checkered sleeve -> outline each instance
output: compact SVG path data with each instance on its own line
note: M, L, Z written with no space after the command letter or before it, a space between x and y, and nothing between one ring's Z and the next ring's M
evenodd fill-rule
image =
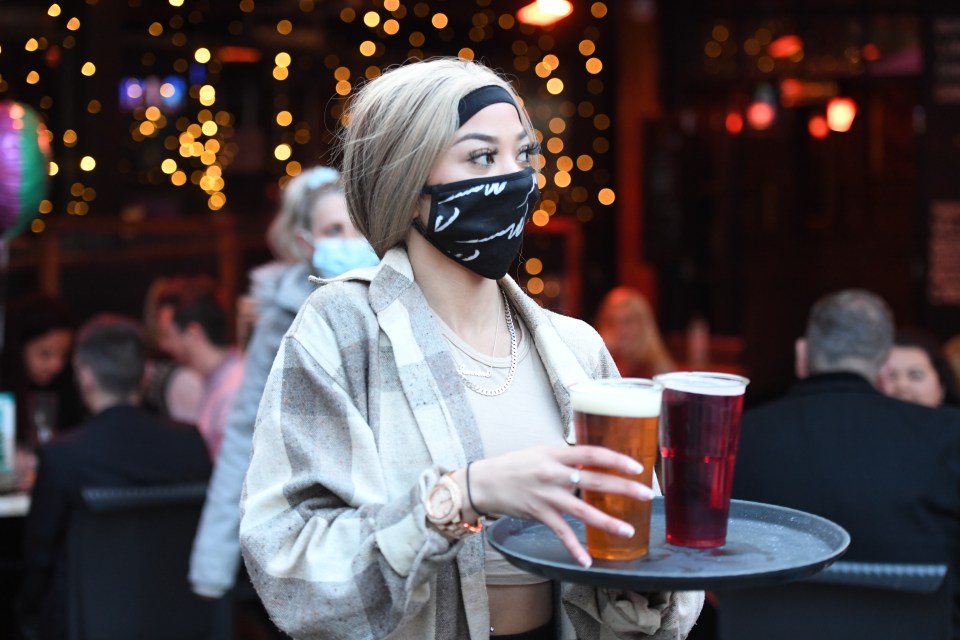
M459 548L426 526L422 496L436 481L439 470L433 466L412 474L408 491L388 488L388 478L396 478L395 461L384 458L378 444L377 385L369 381L378 377L376 321L368 314L345 307L327 314L319 304L307 302L284 340L270 374L260 406L242 504L241 545L250 577L275 624L295 638L358 638L383 637L399 627L407 628L423 607L435 606L434 578L440 565L449 564ZM342 304L328 299L327 305Z

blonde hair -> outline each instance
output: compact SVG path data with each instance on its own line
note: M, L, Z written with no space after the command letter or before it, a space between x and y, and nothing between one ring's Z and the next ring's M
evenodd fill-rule
M343 186L339 172L329 167L318 166L305 170L290 181L283 190L280 208L267 231L267 241L276 258L287 261L300 261L309 256L303 256L296 242L296 232L300 230L310 231L311 225L311 214L317 201L328 194L343 192Z
M348 107L348 122L340 136L345 193L351 219L379 256L403 241L411 226L423 188L436 161L448 146L458 128L458 108L460 100L473 90L490 85L502 86L512 95L523 125L531 140L535 140L535 132L516 92L508 81L481 63L455 58L437 58L393 68L362 86Z
M598 310L595 325L598 331L604 339L615 358L623 376L651 377L656 374L669 372L675 368L675 364L662 339L653 310L646 297L639 290L626 286L618 286L611 290L603 299ZM618 310L634 322L638 330L634 340L623 353L614 349L616 327L611 316Z

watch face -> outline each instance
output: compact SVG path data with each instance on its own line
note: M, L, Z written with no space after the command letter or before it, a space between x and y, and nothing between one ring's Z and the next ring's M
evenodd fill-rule
M435 486L430 495L429 505L430 517L437 519L446 519L450 514L453 508L454 504L449 488L445 486L442 483Z

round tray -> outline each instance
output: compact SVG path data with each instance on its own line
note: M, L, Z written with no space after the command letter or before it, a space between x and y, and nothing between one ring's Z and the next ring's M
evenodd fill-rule
M663 499L655 498L653 502L649 553L644 557L630 561L612 561L596 560L589 569L576 563L553 532L539 522L505 517L494 522L486 529L491 545L515 565L527 571L553 579L599 586L635 590L717 590L729 588L766 586L812 575L841 556L850 542L849 534L840 526L821 517L784 507L744 501L732 500L726 545L711 549L696 549L673 546L665 541ZM578 520L568 518L582 544L585 539L584 525Z

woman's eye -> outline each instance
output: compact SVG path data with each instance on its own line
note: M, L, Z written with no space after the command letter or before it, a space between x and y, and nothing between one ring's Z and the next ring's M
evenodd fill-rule
M320 234L325 238L338 237L344 235L345 231L344 225L338 224L324 228Z
M493 165L495 161L496 151L487 149L477 150L470 154L470 161L476 164L487 166Z
M523 148L518 155L518 160L521 162L530 163L535 156L539 154L539 145L530 145Z

